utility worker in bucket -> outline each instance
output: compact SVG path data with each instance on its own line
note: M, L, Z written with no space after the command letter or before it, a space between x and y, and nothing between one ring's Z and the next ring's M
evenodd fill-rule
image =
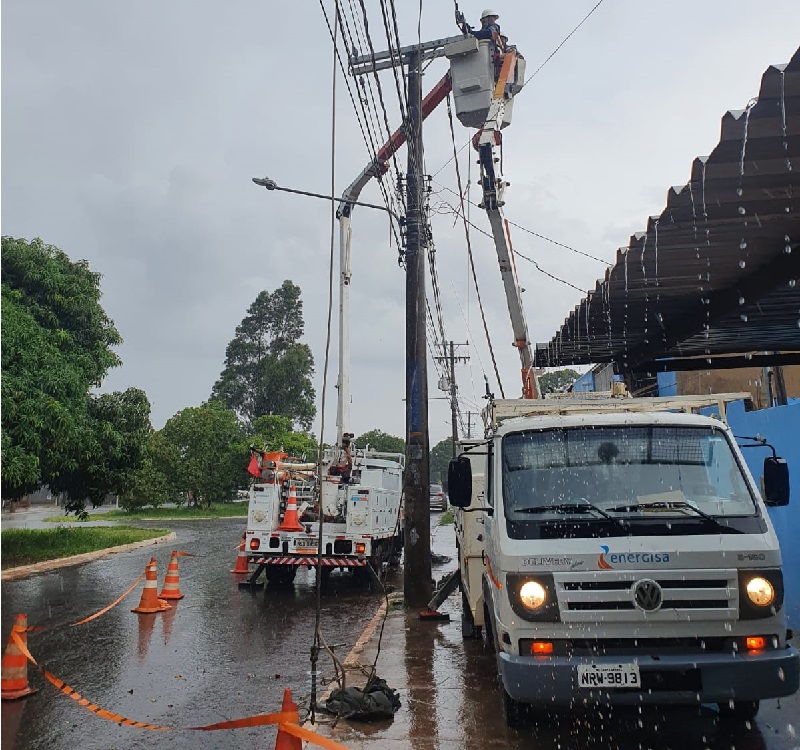
M456 10L456 22L464 34L470 34L479 39L489 40L494 39L499 43L501 34L499 25L496 23L500 15L491 9L485 9L481 16L481 28L475 31L466 21L462 12Z

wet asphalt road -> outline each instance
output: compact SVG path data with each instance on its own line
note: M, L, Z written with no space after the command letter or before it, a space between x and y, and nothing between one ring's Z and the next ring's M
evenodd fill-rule
M30 624L62 625L95 611L112 601L138 576L153 553L158 558L160 582L172 547L203 556L181 559L181 590L187 595L167 614L140 618L128 611L138 601L139 589L121 605L94 622L82 626L31 635L29 648L44 666L98 704L133 719L179 727L194 726L278 709L284 686L290 686L299 699L309 694L309 649L313 629L314 597L312 573L300 572L293 590L241 592L230 572L244 520L171 523L179 535L176 543L140 550L2 586L2 633L7 637L14 613L27 610ZM485 750L490 747L538 750L695 750L799 750L800 698L764 702L758 719L751 725L721 725L714 710L650 710L640 715L635 710L551 715L520 731L507 729L503 719L494 657L477 641L463 641L460 628L460 597L454 596L441 608L452 615L451 623L421 625L413 612L405 616L384 647L377 671L394 686L401 686L402 707L392 722L362 727L344 743L351 747ZM93 716L32 673L31 680L41 690L36 697L2 706L2 750L149 748L271 748L275 731L267 727L215 733L193 732L162 733L121 727ZM347 576L334 576L330 590L325 594L322 625L326 637L346 654L374 613L381 597L354 585ZM433 552L451 556L433 567L437 578L455 567L453 527L436 527L439 514L432 514ZM324 672L330 673L329 659L319 661Z
M314 574L303 569L290 590L239 591L236 576L229 573L244 526L244 519L223 520L168 523L178 533L176 542L114 555L95 562L2 584L2 634L7 639L16 612L27 612L29 625L43 625L54 629L29 635L29 648L40 664L100 706L138 721L185 728L279 710L284 687L291 687L296 699L310 695L309 652L314 630ZM123 727L98 718L57 691L37 673L29 669L30 680L41 692L23 701L2 704L2 750L149 748L272 748L275 731L269 727L220 732L156 732ZM172 547L199 555L180 559L180 588L186 597L167 613L140 617L129 610L138 603L141 586L121 604L96 620L75 628L63 627L113 602L141 573L150 556L157 557L160 587ZM379 606L380 596L353 584L349 576L334 575L325 597L322 627L327 641L347 653ZM319 663L328 672L330 659Z

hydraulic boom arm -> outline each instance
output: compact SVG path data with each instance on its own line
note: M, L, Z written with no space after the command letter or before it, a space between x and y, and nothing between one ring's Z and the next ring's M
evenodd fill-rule
M497 254L514 336L514 345L519 351L522 376L522 396L526 399L539 398L539 390L534 368L534 359L521 297L507 221L502 214L504 192L509 183L505 182L500 172L502 165L502 136L500 130L507 101L514 82L514 74L517 55L513 49L505 53L500 73L495 87L485 123L473 140L479 155L483 196L481 207L485 209L490 223Z
M350 394L349 375L349 288L351 277L351 214L354 207L353 201L357 201L362 190L373 177L379 178L388 171L388 163L391 158L407 140L405 127L401 125L378 151L375 158L358 176L344 192L337 212L340 228L340 280L339 341L339 367L337 415L337 445L341 445L343 436L349 429ZM452 87L450 76L446 74L434 87L423 100L421 105L422 117L425 118L446 98Z

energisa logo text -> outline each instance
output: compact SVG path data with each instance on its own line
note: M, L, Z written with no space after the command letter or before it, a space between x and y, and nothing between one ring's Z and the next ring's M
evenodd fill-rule
M670 562L670 554L666 552L632 552L612 553L608 546L601 545L602 551L598 558L597 564L599 569L610 570L616 566L622 564L635 564L639 563L648 564L666 564Z

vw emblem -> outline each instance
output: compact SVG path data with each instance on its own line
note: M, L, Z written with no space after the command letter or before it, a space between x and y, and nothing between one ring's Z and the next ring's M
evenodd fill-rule
M643 579L636 583L633 590L635 604L642 610L649 612L657 611L661 607L663 602L662 595L662 590L660 586L656 581L649 579Z

